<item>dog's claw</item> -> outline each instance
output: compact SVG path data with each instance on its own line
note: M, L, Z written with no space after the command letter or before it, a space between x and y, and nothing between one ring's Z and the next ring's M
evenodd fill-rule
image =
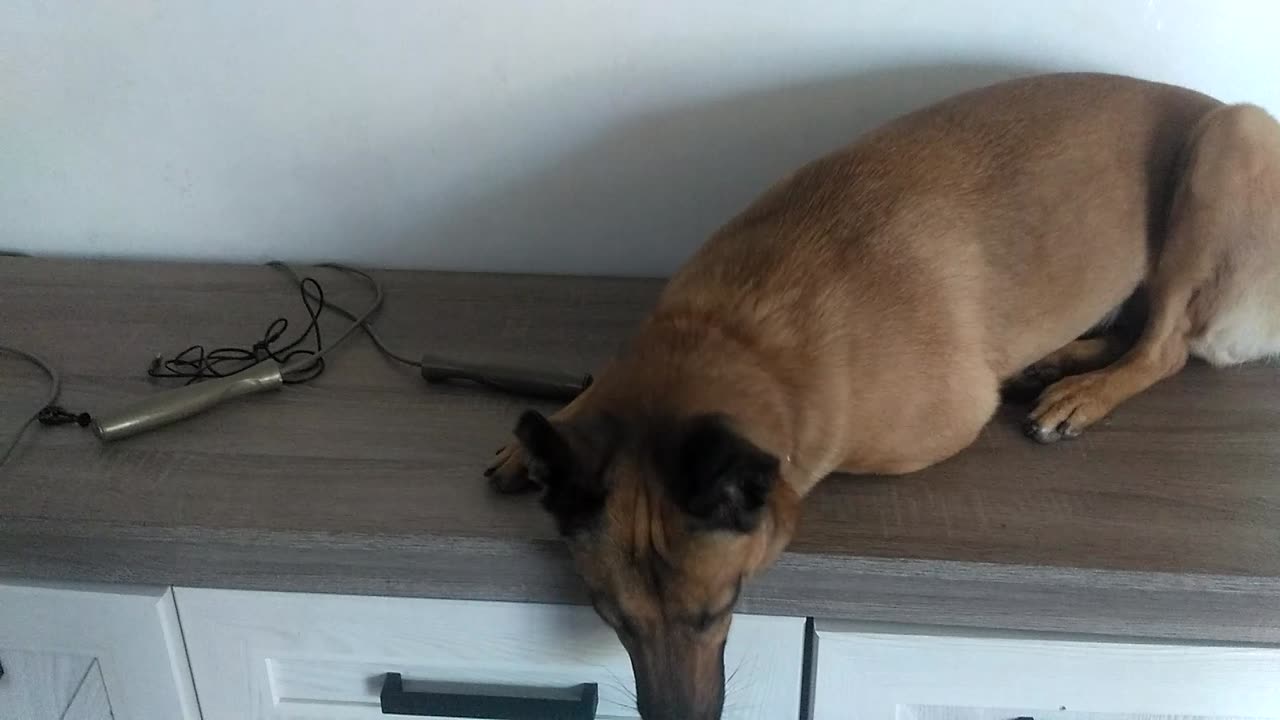
M1069 440L1077 438L1082 434L1082 429L1068 421L1064 421L1052 428L1041 425L1037 420L1030 418L1023 423L1023 431L1026 436L1043 444L1051 444L1065 439Z
M1028 416L1026 433L1031 437L1043 443L1050 443L1065 439L1074 439L1081 436L1086 429L1105 417L1113 405L1107 403L1105 391L1108 376L1096 372L1081 375L1071 376L1059 381L1046 389L1037 406Z
M519 445L513 444L502 448L484 473L490 486L494 491L504 494L516 494L532 491L541 486L530 477L529 469Z
M1060 433L1055 429L1048 428L1041 425L1034 419L1029 419L1024 422L1023 429L1025 435L1030 438L1042 444L1049 444L1061 439Z

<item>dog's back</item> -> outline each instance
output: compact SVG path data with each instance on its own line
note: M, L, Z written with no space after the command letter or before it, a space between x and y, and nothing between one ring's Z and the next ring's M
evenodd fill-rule
M1140 284L1160 243L1185 144L1197 122L1221 102L1183 88L1106 74L1059 74L1016 80L963 94L898 119L786 177L716 233L669 283L654 318L713 317L718 324L748 328L757 342L773 346L777 375L785 378L797 404L829 417L838 403L864 408L851 422L873 421L881 432L858 431L857 464L842 469L881 472L909 471L926 461L898 462L899 456L936 460L972 440L929 425L932 417L990 416L995 385L1082 334L1122 304ZM689 390L655 389L678 397ZM919 446L930 437L937 451Z
M829 317L831 323L810 329L811 338L852 333L858 345L869 331L882 343L894 332L895 316L948 307L963 318L966 332L980 333L994 370L1006 377L1087 330L1134 291L1161 239L1180 155L1194 125L1220 102L1182 88L1111 75L1059 74L1012 81L967 93L901 118L869 134L847 148L809 164L782 181L716 233L669 284L663 305L717 306L717 312L752 313L751 324L811 325L814 318ZM832 312L832 305L866 307L870 312ZM954 330L958 317L939 317L936 323ZM909 318L914 335L919 333L918 317Z

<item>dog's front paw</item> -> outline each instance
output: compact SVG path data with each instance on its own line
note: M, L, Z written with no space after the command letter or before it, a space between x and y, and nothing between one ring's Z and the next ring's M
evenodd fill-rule
M493 489L502 494L516 494L535 490L540 486L530 475L528 465L523 448L518 442L512 442L499 450L493 461L484 473Z
M1077 437L1088 427L1107 415L1115 404L1108 401L1107 375L1103 373L1089 373L1082 375L1066 377L1052 384L1043 392L1036 407L1029 416L1024 426L1025 433L1033 439L1046 444Z

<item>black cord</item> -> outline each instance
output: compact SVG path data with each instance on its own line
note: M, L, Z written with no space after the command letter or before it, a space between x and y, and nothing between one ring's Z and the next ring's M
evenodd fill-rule
M61 388L61 375L52 365L36 354L10 346L0 345L0 354L10 354L31 363L42 371L48 378L48 388L43 405L44 409L57 402ZM28 416L9 440L0 443L0 466L4 465L13 453L27 429L39 420L46 410L42 409Z
M390 349L373 328L369 318L362 319L350 310L333 302L324 303L324 309L332 311L358 324L378 350L387 358L415 368L422 368L422 363L402 355ZM319 266L336 269L358 277L366 281L377 294L381 293L380 285L373 277L362 271L352 267L335 263L323 263ZM298 285L305 296L310 294L304 280L289 266L279 261L274 261L267 264L285 274ZM323 300L314 296L312 299Z
M285 384L298 384L313 380L325 371L325 362L322 356L325 347L319 322L320 315L328 305L321 284L313 278L307 277L298 281L302 299L310 320L302 333L292 340L280 345L289 327L288 319L280 316L268 325L261 339L249 347L228 346L208 349L202 344L192 345L169 359L157 355L148 370L148 375L153 378L170 379L185 379L187 385L208 379L226 377L243 371L267 360L273 360L282 366L294 362L299 363L298 369L285 378ZM310 338L314 338L311 348L301 347ZM315 358L311 363L305 362L305 358Z
M89 426L92 421L92 417L88 412L73 413L58 405L49 405L39 411L36 417L39 423L45 426L57 426L74 424L84 427Z
M235 374L271 358L282 366L294 364L297 369L286 374L285 384L297 384L313 380L324 372L326 347L322 339L319 318L324 311L331 311L355 323L348 333L357 328L363 331L386 358L420 369L422 363L391 350L382 340L369 321L372 315L381 306L382 286L369 274L352 267L335 263L323 263L318 266L335 269L362 279L374 290L376 297L374 307L361 316L325 297L323 286L312 277L301 277L287 264L275 260L267 264L288 276L298 288L309 318L308 324L301 335L281 347L276 347L287 331L289 324L287 318L277 318L268 326L261 339L250 347L224 347L209 349L199 344L189 347L171 358L156 356L147 372L150 377L185 379L187 384ZM315 339L312 348L299 347L312 335ZM308 364L306 358L315 358Z
M374 290L375 300L361 315L326 300L322 284L310 277L300 278L289 266L277 261L267 264L289 275L299 289L309 320L302 333L292 340L279 346L289 328L288 318L280 317L269 324L261 339L248 348L231 346L208 349L203 345L193 345L169 359L157 355L147 370L152 378L184 379L188 385L203 380L230 376L271 359L281 365L286 384L307 383L324 372L326 354L357 330L365 332L380 352L390 359L415 367L421 367L421 363L397 354L385 345L369 323L370 318L380 309L384 296L380 283L367 273L345 265L330 263L322 265L362 278ZM0 466L7 461L27 428L36 423L46 426L76 425L87 428L94 419L87 413L74 413L56 404L60 388L60 376L50 365L39 357L18 349L0 345L0 353L9 353L32 362L46 373L50 380L50 389L43 408L29 416L12 438L0 444ZM328 347L324 342L318 319L325 310L330 310L352 321L352 325ZM0 251L0 256L25 256L24 253ZM315 338L310 347L303 347L309 338Z

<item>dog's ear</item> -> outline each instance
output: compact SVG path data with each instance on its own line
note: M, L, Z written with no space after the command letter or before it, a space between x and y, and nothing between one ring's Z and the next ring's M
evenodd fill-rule
M564 436L549 420L536 410L526 410L520 417L515 428L514 433L526 453L528 469L531 479L545 485L555 482L570 475L573 471L575 463L572 450Z
M570 428L552 422L537 411L529 410L521 414L514 432L525 451L530 479L546 487L541 502L553 516L562 535L572 535L589 526L603 509L606 495L601 476L601 457L595 444L586 442Z
M695 417L678 435L674 467L667 477L668 487L677 504L705 529L749 532L755 529L769 494L779 476L780 464L777 457L761 449L734 431L723 417L712 415Z

